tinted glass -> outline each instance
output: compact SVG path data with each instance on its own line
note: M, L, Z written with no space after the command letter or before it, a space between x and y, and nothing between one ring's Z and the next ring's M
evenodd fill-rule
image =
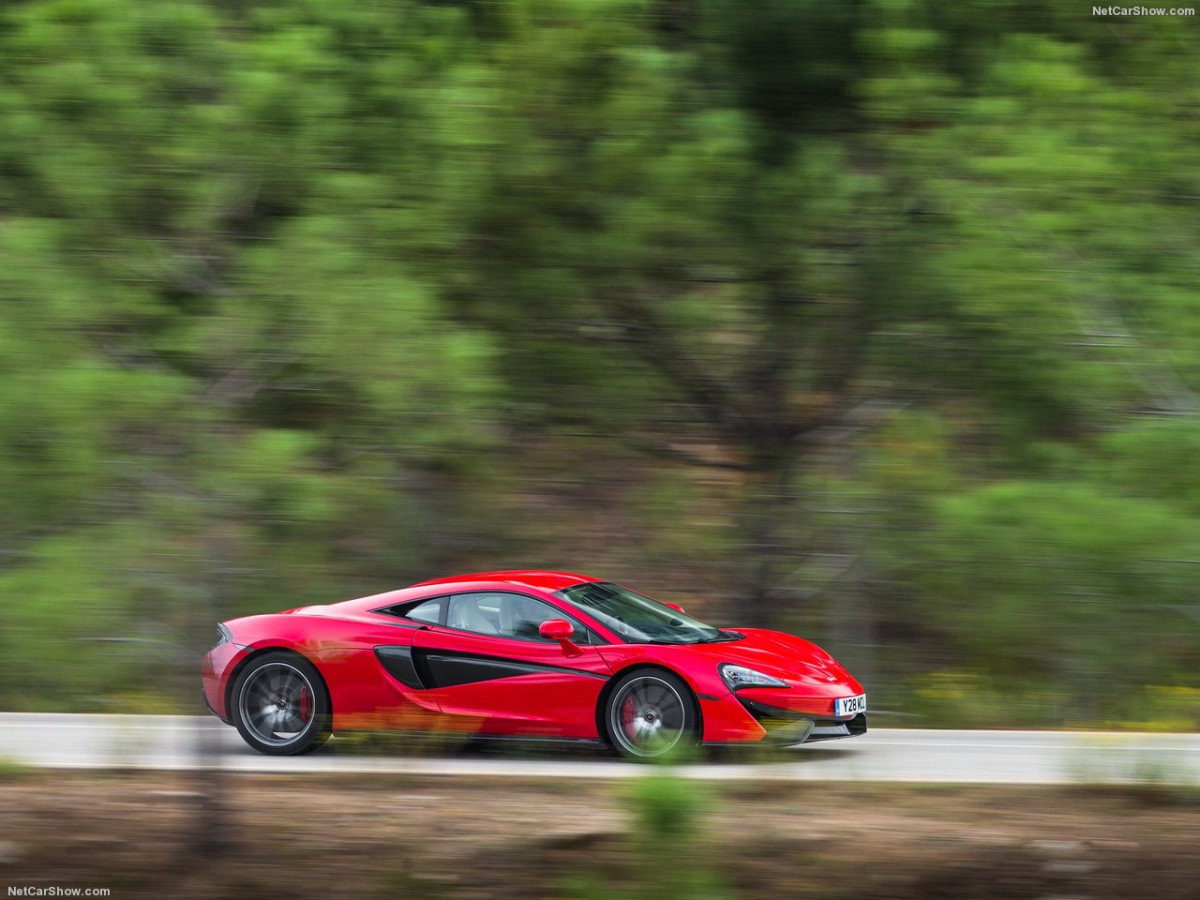
M586 583L560 591L557 595L590 614L630 642L641 643L698 643L726 639L719 629L705 624L687 615L627 589L611 583Z
M484 593L457 594L450 599L446 624L450 627L487 635L497 635L500 631L499 609L502 595L498 593Z
M440 621L443 598L439 598L427 601L409 609L405 614L406 618L429 623L435 624Z
M537 632L540 624L549 619L559 618L568 620L576 630L571 639L577 643L588 643L588 632L584 626L561 611L537 599L520 594L504 592L480 592L451 596L447 620L448 626L480 634L539 641L547 641Z

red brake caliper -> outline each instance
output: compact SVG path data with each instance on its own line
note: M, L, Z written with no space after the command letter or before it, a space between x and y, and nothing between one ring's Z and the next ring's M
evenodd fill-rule
M312 696L307 686L301 686L299 699L301 719L305 722L309 721L312 711Z
M626 733L630 739L636 739L636 729L634 725L634 712L635 706L633 702L632 697L628 697L624 703L622 709L622 723Z

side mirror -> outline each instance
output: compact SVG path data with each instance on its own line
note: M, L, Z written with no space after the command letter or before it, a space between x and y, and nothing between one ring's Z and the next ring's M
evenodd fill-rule
M569 640L574 633L574 629L571 623L564 619L549 619L540 623L538 630L541 636L551 640L565 641Z
M663 605L676 611L682 613L686 613L683 607L675 603L665 602Z

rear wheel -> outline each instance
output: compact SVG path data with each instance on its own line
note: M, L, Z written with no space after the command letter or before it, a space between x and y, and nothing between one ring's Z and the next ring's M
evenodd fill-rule
M623 756L645 760L661 758L672 752L693 746L697 743L699 716L692 691L678 676L664 670L643 669L626 674L617 682L609 696L605 710L605 721L610 742Z
M299 655L285 651L272 651L253 659L238 676L232 694L234 723L244 740L254 749L269 755L294 755L309 752L324 743L330 735L331 706L325 686L314 666Z

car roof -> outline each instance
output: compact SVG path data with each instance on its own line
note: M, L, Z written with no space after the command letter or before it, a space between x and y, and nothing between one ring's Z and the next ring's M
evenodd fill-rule
M544 570L505 570L448 577L428 580L416 583L411 587L420 587L460 583L493 582L507 583L554 591L585 582L595 582L599 580L590 576L574 573Z
M357 613L405 602L425 596L430 596L430 592L422 589L432 587L446 587L448 592L488 589L483 585L509 584L551 592L582 583L599 581L592 577L575 573L540 570L508 570L502 571L477 573L433 579L416 583L406 588L330 604L325 608Z

